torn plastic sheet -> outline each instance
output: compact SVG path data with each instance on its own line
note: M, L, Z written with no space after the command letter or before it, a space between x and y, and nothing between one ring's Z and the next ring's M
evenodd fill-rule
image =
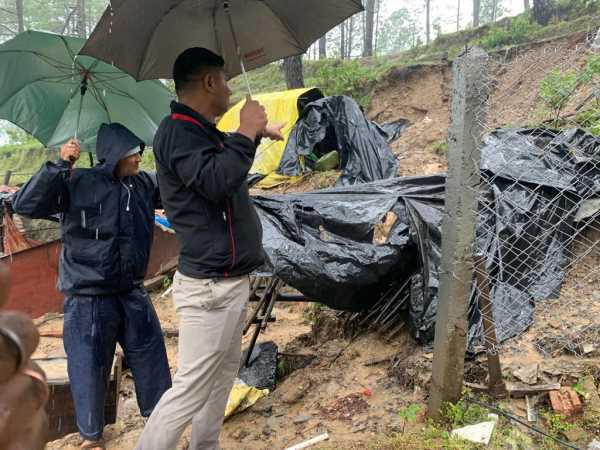
M306 157L312 153L321 156L335 149L340 155L340 166L343 171L337 185L349 185L390 178L396 176L398 164L395 156L391 151L387 143L398 138L409 122L401 121L381 126L367 119L360 107L352 98L343 96L325 97L306 106L290 135L276 173L288 176L298 176L311 169Z
M367 310L389 286L412 277L408 318L410 327L417 339L424 343L432 341L437 308L441 254L441 223L444 205L444 176L390 178L376 182L300 194L256 197L255 201L264 229L263 241L268 261L262 274L274 274L304 294L333 308L350 311ZM499 130L488 137L482 152L481 167L486 189L482 190L476 237L476 248L486 256L486 268L492 284L491 294L498 339L502 341L522 333L532 322L535 301L558 297L569 259L566 252L575 233L575 216L583 201L599 191L600 141L578 129L560 133L546 130L529 129L525 130ZM477 289L473 287L469 315L471 325L469 339L472 346L481 342L481 319L477 304ZM398 217L384 245L373 244L374 229L390 210Z

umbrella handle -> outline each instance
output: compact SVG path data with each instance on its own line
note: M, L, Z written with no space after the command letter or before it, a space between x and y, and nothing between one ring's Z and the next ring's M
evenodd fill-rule
M250 86L249 79L245 67L244 63L244 59L242 56L241 49L238 43L237 37L234 29L232 20L229 9L229 0L224 0L224 10L227 16L230 29L239 60L246 87L249 95L252 97L252 92Z
M79 130L82 107L84 97L87 91L87 76L84 76L80 88L80 98L78 111L77 118L75 134L74 138L77 139Z

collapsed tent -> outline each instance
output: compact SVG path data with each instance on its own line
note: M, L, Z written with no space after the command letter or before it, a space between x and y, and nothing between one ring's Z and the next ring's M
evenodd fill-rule
M417 339L424 343L432 341L437 308L441 251L441 223L444 210L444 176L397 178L300 194L255 197L255 203L264 228L264 245L268 259L262 274L273 274L311 298L336 309L358 311L369 309L382 292L394 284L401 285L410 279L410 299L407 308L409 325ZM499 130L488 137L482 152L481 166L483 179L476 244L486 257L486 268L492 284L491 294L498 338L502 341L521 333L531 324L535 301L558 296L568 262L566 251L574 235L574 218L583 201L600 192L600 141L580 130L558 132L535 129ZM481 320L478 308L476 289L473 289L470 311L470 342L475 345L481 336ZM382 240L375 239L378 227L391 211L394 224Z
M397 170L397 159L388 146L388 141L398 137L401 131L408 123L403 121L383 128L366 118L360 107L352 98L344 96L334 96L321 99L309 104L302 112L302 116L292 131L286 144L277 172L284 175L298 176L313 168L308 157L318 158L334 150L339 153L340 165L342 172L337 184L348 185L369 182L396 176Z
M324 97L319 89L297 89L288 91L256 95L254 99L264 106L270 122L286 124L283 129L284 141L279 143L265 138L258 149L249 177L249 183L260 188L270 188L282 183L296 181L305 173L314 169L317 160L333 151L339 153L339 166L343 172L339 182L343 184L352 184L394 177L397 172L397 161L388 144L398 138L403 130L409 125L408 121L402 120L382 125L368 120L358 104L349 97ZM239 113L245 101L243 100L230 109L219 122L218 127L224 131L236 130L239 125Z

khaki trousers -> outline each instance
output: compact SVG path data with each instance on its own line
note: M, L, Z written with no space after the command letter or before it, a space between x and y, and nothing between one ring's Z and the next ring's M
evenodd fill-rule
M174 277L173 298L180 322L178 366L171 389L165 392L151 415L137 444L136 450L174 450L183 431L192 421L192 440L189 450L218 450L220 433L227 401L240 365L242 331L249 294L249 276L226 279L193 279L177 272Z

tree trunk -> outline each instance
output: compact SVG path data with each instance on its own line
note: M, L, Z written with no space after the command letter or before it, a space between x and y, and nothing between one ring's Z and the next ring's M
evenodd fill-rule
M529 11L531 9L530 2L529 0L524 0L524 9L525 11Z
M348 28L347 33L348 48L346 53L348 58L352 58L353 33L354 35L354 18L353 15L350 19Z
M16 11L18 26L18 32L20 33L24 31L24 13L23 0L16 0Z
M492 23L495 23L497 19L497 10L498 0L493 0L492 3L492 17L491 19Z
M533 0L533 16L535 21L539 24L543 26L547 25L551 19L553 14L553 4L552 0Z
M457 15L457 32L460 31L460 14L461 0L458 0Z
M365 23L364 33L364 37L363 56L368 57L373 56L373 34L374 30L375 8L375 0L366 0Z
M86 26L86 17L85 0L77 0L77 8L78 12L77 17L77 35L80 37L85 38L87 37Z
M431 0L425 0L426 6L426 44L429 45L431 40L430 25L430 10Z
M381 0L376 0L376 6L375 21L374 42L374 54L377 54L377 49L378 39L380 20L380 8Z
M302 61L302 56L298 55L284 59L283 63L283 67L287 88L288 89L304 88L303 68Z
M346 24L345 22L340 25L341 28L340 33L340 58L343 59L345 58L346 48L346 39L345 32Z
M325 59L327 56L327 38L325 34L324 36L319 39L319 59Z
M479 27L480 23L480 12L481 0L473 0L473 27L475 28Z

